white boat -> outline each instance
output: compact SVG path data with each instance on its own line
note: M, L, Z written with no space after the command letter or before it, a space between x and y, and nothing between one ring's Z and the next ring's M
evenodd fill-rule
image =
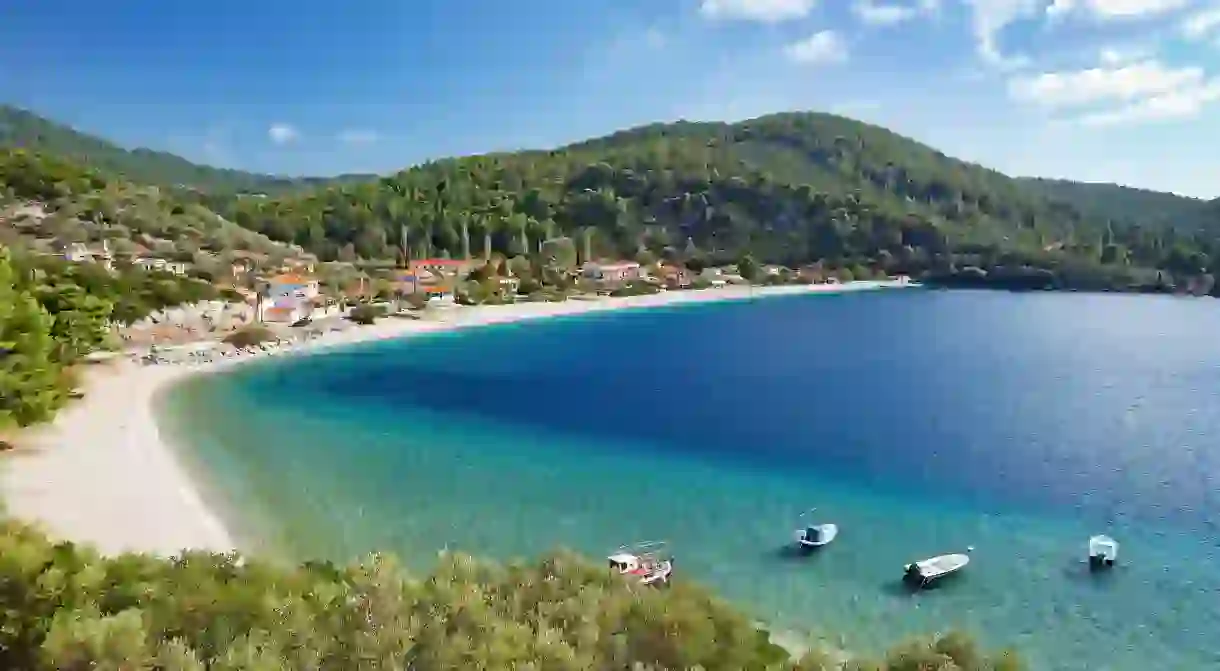
M1112 568L1117 561L1118 551L1118 543L1112 538L1106 535L1096 535L1089 538L1088 547L1090 569Z
M971 546L966 553L946 554L922 560L905 565L903 579L907 584L921 588L929 586L935 581L959 571L967 565L970 560L969 553L974 550Z
M838 529L837 525L832 523L803 523L794 533L795 540L799 548L810 550L827 545L837 538ZM802 520L815 510L811 510L801 515Z
M674 561L665 549L665 543L661 541L652 541L621 547L608 557L610 568L617 573L631 578L643 585L667 585L672 577Z

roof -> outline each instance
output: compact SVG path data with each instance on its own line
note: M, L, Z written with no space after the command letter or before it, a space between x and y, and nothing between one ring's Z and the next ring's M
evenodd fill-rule
M635 555L624 553L618 553L620 554L615 554L608 557L608 561L613 561L619 563L634 563L638 561L638 559Z
M467 265L471 263L470 261L455 259L422 259L420 260L412 261L410 265L414 266L419 265L429 265L456 266Z
M305 284L312 281L310 278L297 274L282 274L269 279L270 282L278 284Z

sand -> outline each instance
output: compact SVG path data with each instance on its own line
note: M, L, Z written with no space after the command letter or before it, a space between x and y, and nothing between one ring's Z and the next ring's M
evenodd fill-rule
M0 459L0 491L6 514L38 524L54 537L92 544L103 553L146 552L169 557L189 548L225 552L239 549L218 518L208 510L172 447L163 442L151 407L156 392L190 375L215 374L258 357L219 360L215 363L143 366L125 359L87 367L83 388L86 396L61 412L53 423L26 431L12 441L20 448ZM491 306L430 309L426 319L386 318L374 325L328 334L283 356L296 356L348 344L472 326L599 311L819 292L841 292L903 285L896 283L859 282L842 285L791 286L756 288L735 287L695 291L667 292L646 296Z

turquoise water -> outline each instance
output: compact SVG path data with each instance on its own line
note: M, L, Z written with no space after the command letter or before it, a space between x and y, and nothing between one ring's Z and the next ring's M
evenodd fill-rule
M600 557L623 542L668 539L682 570L780 627L815 631L850 649L873 650L903 635L962 627L993 644L1013 644L1040 669L1200 669L1220 667L1220 574L1216 541L1220 437L1220 314L1214 301L1118 296L889 291L644 310L491 327L360 346L319 356L254 364L231 374L190 380L164 397L166 427L190 440L189 457L238 533L259 549L300 557L344 558L388 548L422 569L445 547L501 558L531 556L562 544ZM912 596L897 585L903 562L975 545L974 560L961 580ZM839 539L821 554L797 561L783 552L798 512L813 505L841 527ZM1082 562L1088 535L1109 532L1121 541L1123 566L1104 579L1089 575Z

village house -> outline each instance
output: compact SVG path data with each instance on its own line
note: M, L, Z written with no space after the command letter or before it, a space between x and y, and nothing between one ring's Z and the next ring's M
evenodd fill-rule
M714 287L722 287L727 285L726 275L721 268L709 267L702 270L700 278L708 282Z
M659 272L660 279L667 288L674 289L681 289L690 288L692 281L692 275L688 269L682 266L670 265L666 264L661 266Z
M433 274L455 279L460 279L469 273L473 268L473 262L468 260L452 259L434 259L413 260L409 264L409 270L417 272L422 270Z
M642 270L640 264L632 261L621 261L617 262L587 262L582 268L582 275L587 278L609 283L620 283L638 280L642 277Z
M188 263L168 261L164 259L155 257L139 257L133 260L133 265L142 269L150 272L154 271L165 272L180 276L185 275L188 269Z

